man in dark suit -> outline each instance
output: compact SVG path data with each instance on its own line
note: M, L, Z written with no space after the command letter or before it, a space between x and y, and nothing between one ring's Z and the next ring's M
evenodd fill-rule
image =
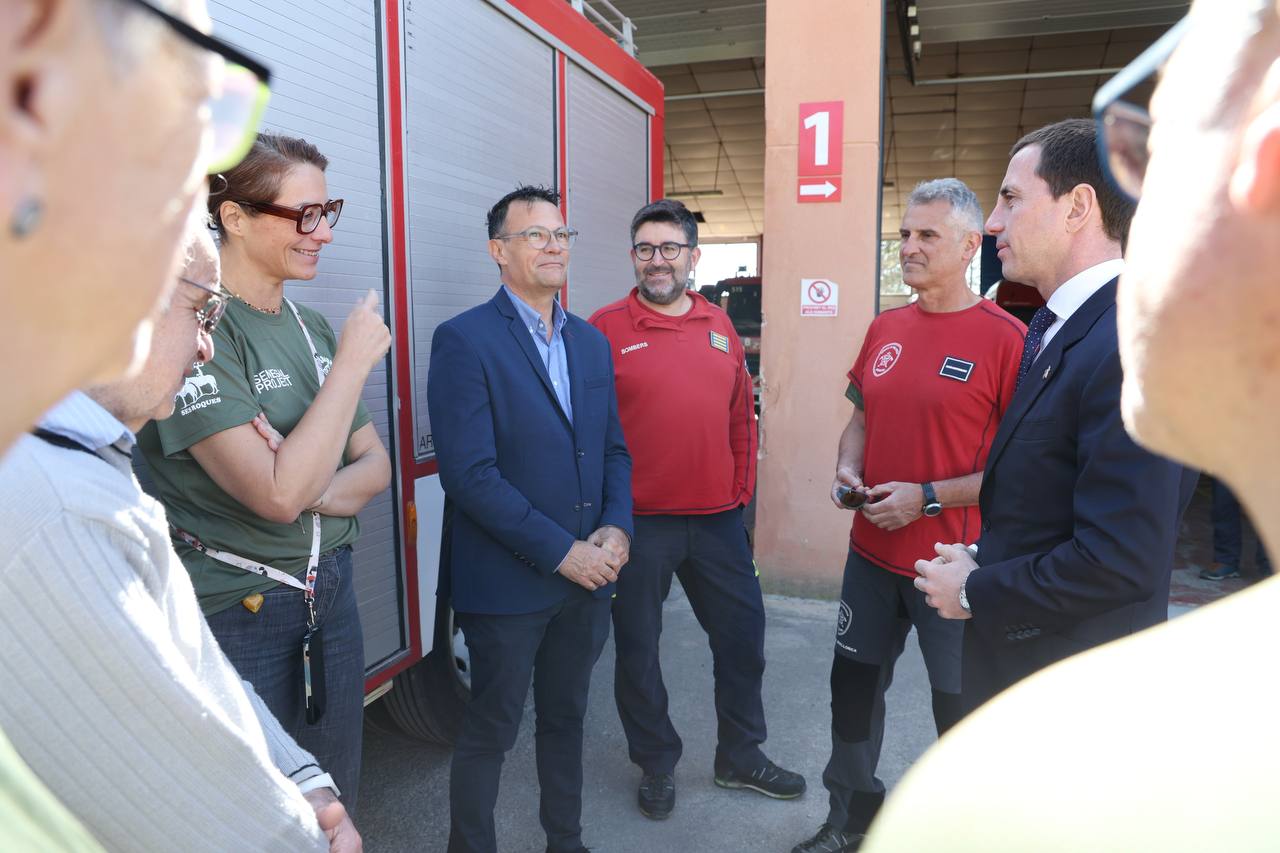
M613 585L627 558L632 527L631 464L619 423L609 345L601 332L563 310L555 298L565 282L570 247L577 232L565 228L557 192L524 185L501 199L488 214L489 252L501 270L502 287L492 299L439 326L432 340L428 398L442 485L456 508L449 559L452 602L471 657L472 693L452 762L450 853L496 853L493 813L504 755L514 744L531 680L536 706L536 750L542 819L550 853L581 852L582 729L591 671L607 638Z
M1103 178L1097 158L1094 122L1069 119L1028 134L1015 145L995 210L987 221L1007 278L1035 286L1048 302L1031 320L1020 367L1018 387L992 444L980 495L983 524L975 561L963 544L937 546L937 559L917 562L917 586L944 618L967 619L962 656L962 697L970 711L1013 683L1062 658L1166 620L1172 558L1180 519L1194 486L1195 473L1139 447L1126 433L1120 411L1121 366L1117 349L1115 295L1133 204Z

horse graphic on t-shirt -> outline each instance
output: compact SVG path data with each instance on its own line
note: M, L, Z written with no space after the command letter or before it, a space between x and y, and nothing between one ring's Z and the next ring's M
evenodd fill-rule
M202 374L201 368L197 364L194 374L187 377L177 396L181 406L185 408L192 405L198 400L207 395L216 395L218 391L218 385L216 377Z

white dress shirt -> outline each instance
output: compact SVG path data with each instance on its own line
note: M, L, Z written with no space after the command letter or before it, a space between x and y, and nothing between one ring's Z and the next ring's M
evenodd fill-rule
M1116 258L1093 266L1082 271L1061 285L1048 299L1047 305L1057 318L1044 334L1038 355L1044 352L1053 338L1069 318L1100 289L1114 278L1120 275L1124 268L1124 259Z

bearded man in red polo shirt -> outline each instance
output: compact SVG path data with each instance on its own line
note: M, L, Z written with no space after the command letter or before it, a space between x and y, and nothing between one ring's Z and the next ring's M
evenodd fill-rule
M832 500L844 510L839 493L851 487L867 499L854 519L837 620L834 660L831 674L832 752L822 780L829 791L829 817L813 837L793 848L792 853L845 853L856 850L885 797L885 786L875 775L884 730L885 695L911 626L915 626L929 675L935 724L939 736L960 718L961 622L942 619L913 585L916 559L933 554L935 542L975 542L980 530L978 499L986 457L1000 420L1013 395L1026 329L1018 320L969 289L966 272L982 242L983 213L976 197L960 180L945 178L919 184L909 198L900 231L903 281L919 295L915 303L880 314L870 325L845 391L855 410L840 440Z
M653 819L667 818L675 805L674 770L683 745L670 719L659 659L662 606L676 574L700 624L707 633L714 660L715 702L718 724L714 779L720 787L753 790L778 799L798 798L805 790L804 777L776 766L760 749L767 735L760 689L764 667L764 606L742 515L755 487L757 445L752 382L746 368L743 347L726 312L686 287L699 256L696 220L680 201L662 200L642 208L633 219L631 231L637 285L628 296L599 310L590 320L612 344L620 420L633 463L632 482L636 530L626 571L620 573L612 613L616 653L615 697L632 759L643 771L638 796L640 812Z

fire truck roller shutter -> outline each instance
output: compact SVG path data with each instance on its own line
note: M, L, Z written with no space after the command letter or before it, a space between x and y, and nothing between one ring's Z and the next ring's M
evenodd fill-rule
M568 223L581 233L570 258L568 305L573 312L585 318L599 308L624 296L634 284L634 270L628 255L630 244L629 226L634 213L649 201L648 114L578 64L569 62L567 78L567 125Z
M413 332L414 442L418 459L433 456L426 384L432 335L440 323L491 297L499 284L498 270L487 252L485 217L492 204L519 184L556 185L555 83L552 47L494 7L478 0L436 0L417 4L405 12L406 37L414 49L406 51L408 230Z
M213 0L209 8L219 35L266 62L273 71L271 100L262 125L267 130L300 136L314 143L330 161L326 174L330 197L346 199L333 242L322 251L318 275L313 281L286 285L286 296L323 313L338 332L353 303L370 288L383 294L384 311L387 301L384 261L383 169L379 106L378 20L373 5L351 4L319 6L283 0ZM354 579L364 635L366 666L370 668L406 647L395 541L397 522L391 490L373 499L359 516L361 533L354 551ZM362 395L379 433L394 458L394 445L389 434L388 361L373 369Z

